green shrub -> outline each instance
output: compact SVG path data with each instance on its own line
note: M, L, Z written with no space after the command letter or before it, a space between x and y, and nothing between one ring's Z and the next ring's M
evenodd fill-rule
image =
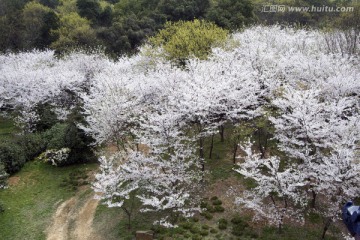
M77 163L87 162L96 160L93 150L89 146L92 141L93 141L91 137L86 136L84 132L80 129L73 123L57 123L50 129L44 133L44 137L47 143L47 149L51 150L70 149L70 151L66 161L62 161L58 166L62 166Z
M44 138L47 144L46 147L48 149L58 149L65 148L67 147L67 143L65 142L65 138L66 134L67 124L62 123L58 123L56 124L44 133Z
M219 218L218 225L219 229L222 230L228 229L227 228L228 221L226 219L222 218L220 220Z
M212 204L213 202L213 205L218 206L218 205L222 205L222 201L218 199L214 200L213 200Z
M11 141L3 141L5 142L0 142L0 163L2 163L6 172L10 174L14 173L20 170L25 163L26 161L26 156L23 148L19 145Z
M208 220L210 220L214 217L213 216L212 214L208 212L204 212L204 217Z
M221 233L217 233L219 234L215 235L216 239L220 239L222 235Z
M6 172L10 174L14 173L20 170L27 160L28 161L33 159L45 150L45 141L41 134L30 133L25 135L15 136L10 140L0 142L0 163L2 163Z
M207 209L207 211L211 213L215 213L216 211L214 207L212 206L208 206Z
M30 133L22 136L17 141L19 145L21 145L24 151L26 159L26 161L30 161L41 154L46 149L46 145L45 140L41 134L34 133Z
M235 217L231 219L231 223L233 224L232 231L231 233L236 236L247 236L253 238L257 238L257 237L256 233L254 233L247 222L240 216L235 216Z
M220 230L224 230L227 229L227 224L219 223L219 225L218 226Z
M217 205L214 207L214 211L217 212L224 212L225 211L224 207Z
M231 219L231 223L236 224L243 224L245 222L243 218L240 216L236 216Z
M168 229L163 226L159 225L153 225L151 228L152 232L153 230L155 234L166 234L168 231Z
M210 228L208 225L204 225L203 224L202 229L207 230Z
M192 227L192 223L188 222L184 222L180 224L181 227L185 229L190 229Z
M199 222L199 218L195 216L193 218L192 216L192 221L195 222Z
M214 196L209 200L214 201L218 200L218 197L216 196Z
M203 201L200 203L200 208L204 209L208 207L208 203Z
M69 164L95 161L97 160L91 147L90 146L93 141L93 139L85 134L83 130L79 129L74 123L69 123L66 132L65 140L67 144L67 147L71 149L71 153L69 155Z
M176 227L178 228L174 228L173 231L174 234L180 234L180 235L185 233L187 231L185 229L181 227Z
M208 236L209 234L210 233L206 230L201 230L200 235L203 236Z
M201 232L199 228L195 226L193 226L190 228L190 232L193 234L196 234Z
M245 226L239 225L233 225L231 233L236 236L243 236L247 235L246 228L243 227Z
M227 224L228 222L226 219L222 218L221 219L220 218L218 222L220 223Z
M58 120L53 108L50 104L46 103L44 104L39 104L35 106L35 110L37 115L39 116L38 121L37 120L34 124L35 126L35 130L38 132L42 132L45 131L49 129L55 124L59 121Z
M184 235L185 238L190 238L191 236L191 234L189 233L187 233L185 234Z
M210 228L210 233L214 234L218 233L218 230L212 228L211 230Z
M192 240L202 240L203 239L202 236L198 235L193 235L192 238Z

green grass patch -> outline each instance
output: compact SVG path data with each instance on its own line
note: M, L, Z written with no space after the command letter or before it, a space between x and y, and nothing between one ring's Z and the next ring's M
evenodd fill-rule
M60 187L63 179L67 177L73 172L90 170L96 168L98 164L76 165L60 168L36 161L26 163L21 171L12 177L16 180L11 187L0 191L0 200L2 203L5 211L0 214L0 225L1 239L22 239L33 240L45 239L45 231L51 221L52 216L56 209L59 203L69 198L74 195L75 191L71 189Z
M136 231L142 231L153 230L157 236L164 236L176 234L179 234L178 229L169 229L153 225L153 222L161 217L160 213L154 212L149 212L143 213L139 211L141 206L139 199L135 198L134 201L134 208L132 211L131 224L131 228L129 229L127 216L121 208L113 207L115 208L109 208L105 205L101 204L97 207L93 222L93 226L94 230L98 235L102 236L106 236L106 240L115 240L119 239L126 240L133 240L136 233ZM133 203L126 203L127 207Z
M205 141L205 145L204 150L205 154L205 158L206 164L205 162L206 169L210 169L210 180L215 181L221 179L226 179L232 176L236 175L236 173L233 169L234 165L230 156L230 145L228 141L221 142L221 139L218 133L214 137L214 142L212 158L210 160L209 157L210 147L211 141L211 137L207 137Z
M297 227L293 226L286 226L283 228L281 233L279 233L277 228L275 227L268 227L268 226L263 228L261 235L258 239L263 240L297 240L301 239L312 240L317 240L321 238L321 233L322 229L320 228L315 229L315 230L300 226ZM342 239L341 235L340 234L335 232L333 227L331 227L325 238L327 240L335 240Z

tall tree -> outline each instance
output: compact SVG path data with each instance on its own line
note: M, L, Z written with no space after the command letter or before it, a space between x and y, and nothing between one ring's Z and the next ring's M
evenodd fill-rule
M212 6L209 10L206 16L206 19L215 23L219 26L226 29L235 30L239 29L245 25L250 23L255 20L254 7L250 0L216 0Z
M57 27L56 20L56 16L54 12L50 8L43 5L37 2L32 1L26 4L23 10L24 34L24 47L28 49L37 48L41 48L46 47L46 43L50 43L47 37L50 37L50 31L55 29Z
M102 11L100 5L100 4L98 0L77 0L76 5L80 16L89 20L94 24L97 24L99 20Z
M50 46L60 52L68 51L75 48L86 48L93 47L97 45L97 41L95 31L91 28L90 21L84 18L73 12L69 14L61 16L59 22L59 28L52 32L59 38L55 41Z
M186 21L191 21L191 20L204 18L205 15L207 11L210 6L210 1L208 0L182 0L178 1L174 0L161 0L159 4L159 8L161 12L167 16L167 20L170 21L177 21L181 20Z

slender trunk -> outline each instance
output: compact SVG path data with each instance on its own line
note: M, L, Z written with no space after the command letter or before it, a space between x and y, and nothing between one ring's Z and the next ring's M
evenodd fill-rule
M203 139L201 136L199 139L199 157L203 159L204 157L203 141Z
M212 155L214 143L214 134L212 134L211 138L211 142L209 155L209 159L212 159Z
M270 197L270 198L274 206L278 212L280 216L280 217L278 225L278 232L279 234L282 233L282 226L283 216L280 212L280 210L276 205L276 203L274 198L271 194Z
M265 158L265 153L263 145L262 147L261 138L261 132L259 129L258 134L258 140L259 150L261 153L261 157L262 159Z
M233 154L233 163L236 164L236 157L238 146L238 144L236 143L234 143Z
M200 124L202 123L198 123L196 124L197 126L197 131L199 143L199 151L200 163L202 167L202 171L205 171L204 153L204 141L203 136L201 136L203 128L204 127Z
M311 208L316 208L316 200L317 194L313 189L312 191L312 197L311 204Z
M202 171L205 171L204 155L203 143L203 139L201 136L199 139L199 155L201 163L202 169Z
M201 165L201 171L204 172L205 170L205 164L204 159L200 159Z
M265 159L265 155L268 148L268 135L266 132L265 136L264 151L264 157Z
M224 142L224 130L225 130L223 125L222 125L220 126L219 127L219 133L221 138L221 142Z
M281 234L282 232L282 219L279 223L278 228L278 233Z
M127 216L128 224L128 230L132 229L131 228L131 211L130 211L124 207L122 207L123 210Z
M326 233L329 228L331 224L332 220L331 218L328 218L326 221L324 226L322 235L321 240L324 240L325 238Z

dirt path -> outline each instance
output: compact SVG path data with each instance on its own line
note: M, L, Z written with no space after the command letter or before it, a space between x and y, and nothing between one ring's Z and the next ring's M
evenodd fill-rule
M102 238L95 233L92 229L92 225L95 212L99 201L94 199L92 194L84 199L79 199L78 193L77 195L62 203L59 206L54 214L52 222L46 232L47 236L47 240L101 240Z

